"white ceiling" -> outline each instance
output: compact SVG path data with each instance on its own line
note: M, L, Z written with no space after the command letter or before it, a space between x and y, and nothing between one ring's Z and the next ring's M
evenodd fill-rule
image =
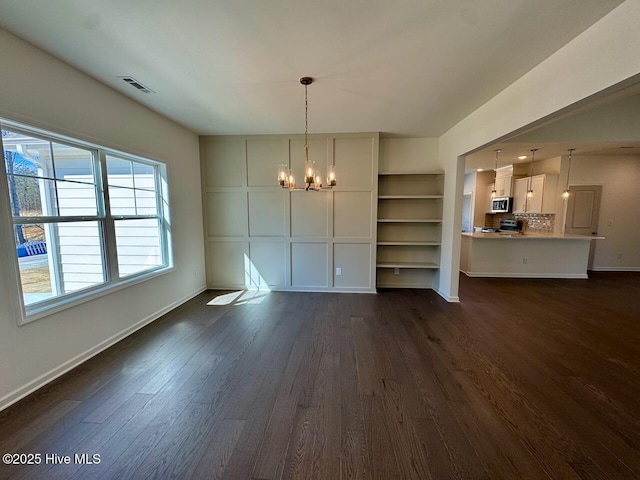
M294 133L303 130L303 87L297 82L300 76L313 76L317 81L309 87L309 132L342 132L375 131L397 135L438 136L616 7L623 0L396 0L387 2L366 0L251 0L126 0L0 0L0 26L31 42L112 87L200 134ZM127 75L131 75L157 93L145 95L116 78Z
M615 155L631 155L640 156L640 141L584 142L577 142L566 141L562 142L554 142L536 143L535 162L556 157L569 155L568 148L575 148L573 155L596 155L605 157ZM534 148L531 143L509 143L501 142L474 153L466 157L465 173L469 173L480 168L484 170L494 170L496 161L495 150L501 149L498 160L498 167L521 163L530 163L532 156L530 149ZM521 160L517 158L522 155L527 155L526 159Z
M634 155L640 158L640 82L615 93L586 104L547 122L539 127L488 146L466 156L465 172L469 173L478 169L494 170L496 162L496 149L500 149L498 167L520 163L530 163L532 156L531 149L536 148L535 161L567 155L570 148L574 149L573 156L582 155L609 157L615 155ZM527 154L527 158L521 160L517 158Z

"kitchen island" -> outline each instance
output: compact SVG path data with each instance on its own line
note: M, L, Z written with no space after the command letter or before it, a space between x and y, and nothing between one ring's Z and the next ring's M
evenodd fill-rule
M494 233L462 233L460 271L471 277L553 278L586 278L591 240L605 239L601 237L563 234L555 235L545 235L532 233L520 234L512 232Z

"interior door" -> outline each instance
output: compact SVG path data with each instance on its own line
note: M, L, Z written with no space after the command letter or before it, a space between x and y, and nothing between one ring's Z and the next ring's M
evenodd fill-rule
M565 226L565 232L571 234L588 235L595 236L598 232L598 222L602 185L588 185L584 186L570 186L570 194L567 206L567 212ZM588 268L592 269L595 242L591 242Z

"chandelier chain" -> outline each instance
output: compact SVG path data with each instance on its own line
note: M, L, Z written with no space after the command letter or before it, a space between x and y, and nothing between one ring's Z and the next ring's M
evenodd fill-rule
M305 159L308 163L308 152L309 148L308 141L308 107L307 90L307 86L306 84L304 85L305 89L305 130L304 141L305 155Z

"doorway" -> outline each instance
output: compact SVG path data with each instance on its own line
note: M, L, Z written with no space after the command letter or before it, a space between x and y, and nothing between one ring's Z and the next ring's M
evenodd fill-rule
M565 225L565 233L570 234L597 236L598 232L598 223L601 197L602 189L602 185L582 185L570 187L570 195L567 204L567 211ZM595 248L595 242L592 241L590 247L588 269L592 270Z

